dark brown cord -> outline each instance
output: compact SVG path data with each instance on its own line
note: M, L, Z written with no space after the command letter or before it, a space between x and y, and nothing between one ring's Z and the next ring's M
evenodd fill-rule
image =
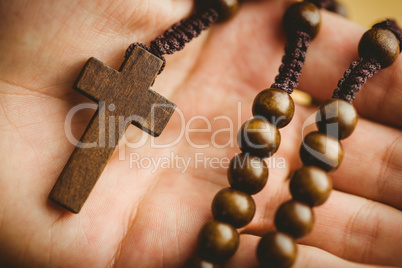
M333 98L343 99L351 104L355 98L356 94L366 82L370 78L381 69L381 65L376 60L372 59L368 59L360 58L360 59L352 63L349 69L344 73L344 77L339 80L338 85L333 94Z
M161 59L164 62L159 72L160 74L165 67L166 61L163 55L168 54L172 54L183 49L186 43L190 42L194 38L200 35L202 31L207 29L218 20L219 16L217 12L214 8L210 8L198 13L196 13L188 18L186 18L175 24L163 34L159 36L148 46L142 43L132 43L127 49L125 53L126 59L130 54L134 47L138 45Z
M276 88L281 89L290 94L291 94L298 85L300 75L301 75L305 60L308 47L310 43L311 39L310 35L304 32L298 31L293 39L289 40L285 48L285 54L282 59L282 64L279 69L279 74L276 76L275 81L271 86L271 88Z
M381 64L377 61L371 58L361 58L351 64L349 69L344 72L344 77L339 80L338 85L333 94L333 98L342 99L351 103L352 103L355 98L356 94L367 81L370 78L381 69ZM402 39L402 30L394 20L388 19L384 21L374 25L373 27L383 28L392 31L401 43Z
M281 89L290 94L292 93L295 88L297 88L302 71L305 61L307 50L311 41L311 36L304 32L298 31L295 37L288 41L288 43L285 48L285 54L282 59L282 63L279 69L279 74L276 76L275 81L271 86L271 88L276 88ZM336 7L338 3L336 0L307 0L320 8L325 8L330 10Z

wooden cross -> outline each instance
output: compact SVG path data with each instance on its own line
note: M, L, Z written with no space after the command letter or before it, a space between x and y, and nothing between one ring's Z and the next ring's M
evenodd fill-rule
M48 198L73 213L78 213L92 190L128 126L132 123L154 136L159 136L174 112L175 105L157 93L149 89L157 75L162 64L161 60L145 50L137 46L123 63L118 72L93 57L89 59L82 70L74 85L74 89L94 101L99 103L98 109L86 129L80 140L81 146L76 147L59 177ZM103 138L104 142L99 142L99 137Z

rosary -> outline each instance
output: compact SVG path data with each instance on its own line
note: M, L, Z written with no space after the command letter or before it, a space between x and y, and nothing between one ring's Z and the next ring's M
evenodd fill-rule
M207 0L197 4L197 13L177 23L149 44L134 43L126 49L125 60L118 71L111 68L95 58L89 58L72 88L99 104L98 108L60 175L49 196L51 200L73 213L79 213L128 126L132 123L153 136L159 136L167 124L175 109L175 104L150 89L158 74L162 72L166 62L163 55L170 54L183 49L185 45L214 23L230 19L238 10L238 2L234 0ZM253 118L245 122L240 128L237 139L241 154L235 155L230 162L227 175L230 186L218 192L212 202L212 212L214 219L204 224L198 235L198 248L196 254L186 263L186 267L212 267L223 263L234 255L239 245L239 234L237 229L246 226L253 219L256 208L252 196L263 189L268 179L268 167L263 158L274 156L281 142L280 128L287 126L293 118L295 107L291 94L297 87L310 43L319 32L321 22L320 7L341 14L346 14L343 6L333 0L306 0L291 5L284 14L283 27L287 40L284 56L274 83L255 97L252 108ZM318 130L305 135L300 150L300 158L304 166L295 171L291 177L289 187L292 199L281 204L275 214L274 221L276 229L265 234L259 242L256 254L262 267L291 267L297 258L296 240L305 236L311 232L315 221L313 207L321 205L328 199L332 189L332 181L327 173L337 169L341 165L344 153L341 141L352 134L358 121L358 115L352 104L355 96L368 79L381 69L389 66L396 60L402 49L402 31L394 20L386 20L375 25L362 36L358 48L360 58L352 63L339 81L331 99L325 102L317 110L316 123ZM105 144L92 145L101 136L105 137ZM105 130L101 129L98 122L102 119L105 124ZM116 116L127 118L124 122L117 122Z

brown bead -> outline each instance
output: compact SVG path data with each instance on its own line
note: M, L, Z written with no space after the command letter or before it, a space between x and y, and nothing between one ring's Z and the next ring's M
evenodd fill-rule
M336 99L331 99L322 104L317 112L316 121L317 126L320 132L331 136L337 139L344 139L350 136L353 132L356 126L358 119L358 115L356 110L353 105L344 100Z
M290 181L290 191L292 195L293 199L307 204L310 206L318 206L324 203L328 198L332 190L332 181L325 171L316 167L312 166L306 166L297 170L293 175Z
M269 173L267 165L265 161L257 157L246 154L237 154L231 161L228 170L228 180L232 188L242 191L251 195L259 192L263 189L266 184L268 177L268 173Z
M297 247L295 242L293 238L283 233L275 231L271 231L263 236L260 241L257 248L257 257L262 267L268 267L287 268L292 266L296 259L297 255Z
M197 256L193 256L185 263L184 267L187 268L214 268L216 267L213 263L203 260Z
M294 103L292 98L289 94L282 90L274 88L270 88L262 91L256 97L253 104L252 110L254 117L261 117L265 119L269 122L276 126L277 128L281 128L289 124L293 117L295 108L294 107Z
M219 21L225 21L229 19L234 16L237 12L239 8L239 5L238 0L198 0L197 3L197 9L203 9L211 7L215 8L219 15Z
M201 258L214 263L220 263L225 261L232 257L236 251L238 247L239 243L239 235L235 228L229 224L213 220L208 222L204 225L200 231L198 238L198 242L199 252L198 254Z
M338 168L342 162L344 153L343 148L340 142L336 139L325 134L318 132L311 132L303 139L303 143L300 149L300 157L304 165L309 166L311 165L316 166L327 171L332 171Z
M347 10L345 6L337 1L331 0L333 1L314 0L305 0L314 4L319 7L325 7L329 11L336 13L342 16L347 17Z
M294 37L297 31L305 32L310 35L312 40L318 33L320 28L321 22L321 15L319 9L313 4L306 1L296 3L290 6L286 11L283 18L283 27L286 35L289 40Z
M337 1L334 1L333 5L329 10L342 16L346 18L348 17L348 11L346 7L341 3Z
M363 58L373 58L380 63L382 68L385 68L391 65L397 58L400 52L400 45L398 40L394 34L390 30L379 28L372 28L365 33L362 37L358 46L359 56Z
M272 156L276 152L279 147L280 143L280 134L277 128L266 120L254 118L245 122L241 128L238 134L238 140L239 146L243 153L249 153L252 155L263 158Z
M253 199L249 194L231 188L227 188L218 192L215 197L212 203L212 212L216 220L228 223L232 225L237 228L240 228L246 225L253 219L255 212L255 203Z
M312 209L307 205L298 201L294 200L290 200L282 204L277 211L275 215L275 225L277 230L288 234L295 238L300 238L309 234L312 230L314 223L314 214Z

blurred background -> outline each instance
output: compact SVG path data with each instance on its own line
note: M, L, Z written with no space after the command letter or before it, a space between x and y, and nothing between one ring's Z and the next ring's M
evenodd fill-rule
M355 22L367 27L371 27L373 24L378 22L386 18L391 18L396 19L400 26L402 23L402 0L337 0L346 6L348 11L348 18Z

